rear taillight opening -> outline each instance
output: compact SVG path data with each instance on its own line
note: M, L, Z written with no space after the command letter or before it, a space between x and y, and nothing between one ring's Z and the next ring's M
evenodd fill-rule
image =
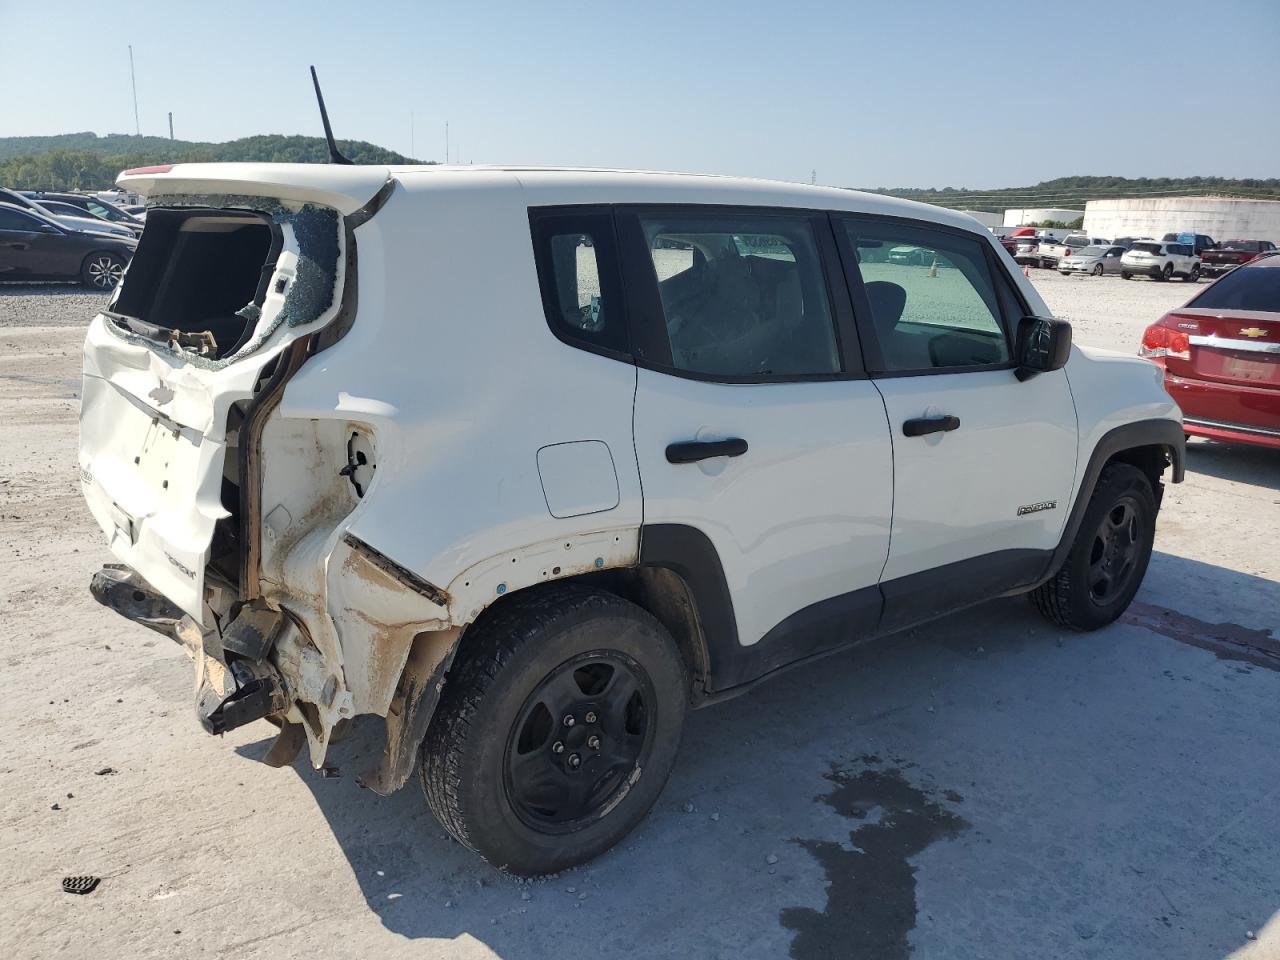
M1148 327L1143 334L1139 355L1151 359L1160 359L1169 358L1190 360L1190 339L1188 334L1156 323Z

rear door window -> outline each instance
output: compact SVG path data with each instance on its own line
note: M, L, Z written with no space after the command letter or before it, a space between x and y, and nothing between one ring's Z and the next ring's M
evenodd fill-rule
M841 221L859 277L851 278L852 285L864 289L866 307L859 312L858 323L871 368L884 374L964 368L987 368L1009 364L1011 353L1000 287L992 273L984 245L978 239L923 225L910 225L887 221L848 219Z
M825 275L811 217L729 210L712 212L692 211L638 212L638 226L651 267L646 284L656 286L655 311L661 315L647 319L650 326L661 328L658 363L681 373L722 380L791 379L839 374L841 365Z

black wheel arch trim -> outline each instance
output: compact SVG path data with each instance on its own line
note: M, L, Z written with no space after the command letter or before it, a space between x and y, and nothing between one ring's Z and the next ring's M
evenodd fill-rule
M680 577L688 588L700 635L706 667L705 686L721 686L716 679L722 665L734 661L734 651L740 648L732 598L716 547L702 530L686 524L646 524L641 527L639 566L667 569Z
M1131 422L1114 428L1103 435L1093 449L1085 468L1061 537L1048 565L1034 586L1047 581L1061 566L1071 549L1101 473L1106 464L1123 452L1143 447L1157 446L1165 449L1172 469L1172 482L1181 484L1185 475L1185 436L1182 423L1171 419L1158 418Z

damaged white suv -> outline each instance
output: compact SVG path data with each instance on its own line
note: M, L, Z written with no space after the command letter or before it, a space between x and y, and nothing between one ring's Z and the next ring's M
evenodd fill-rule
M116 559L91 585L103 604L182 643L197 664L197 717L212 734L265 718L280 728L267 762L288 764L304 744L318 767L336 735L359 714L385 717L385 751L362 781L380 794L400 788L418 760L428 803L452 835L499 867L522 874L556 871L599 854L630 831L654 802L674 762L685 710L731 696L786 667L996 596L1027 593L1054 622L1087 630L1112 622L1129 604L1147 568L1165 469L1181 481L1184 444L1179 412L1148 361L1081 350L979 224L955 212L850 191L666 174L480 168L193 164L127 171L120 186L149 196L148 225L121 286L86 337L80 459L83 491ZM923 251L908 262L889 253L905 246Z

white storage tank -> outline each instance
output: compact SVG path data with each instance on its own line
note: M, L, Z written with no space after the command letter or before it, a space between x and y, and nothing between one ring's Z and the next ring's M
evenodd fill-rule
M1091 200L1086 203L1084 230L1088 234L1112 239L1125 236L1148 236L1159 240L1166 233L1192 232L1208 235L1218 242L1229 239L1264 239L1280 243L1280 201L1205 197L1183 197L1179 198L1144 198Z
M1000 214L984 211L966 209L957 211L967 215L979 221L982 225L993 231L998 232L1002 224L1002 217Z
M1070 223L1084 216L1085 211L1076 209L1046 208L1011 208L1004 211L1004 220L1003 225L1007 227L1015 227L1048 221Z

